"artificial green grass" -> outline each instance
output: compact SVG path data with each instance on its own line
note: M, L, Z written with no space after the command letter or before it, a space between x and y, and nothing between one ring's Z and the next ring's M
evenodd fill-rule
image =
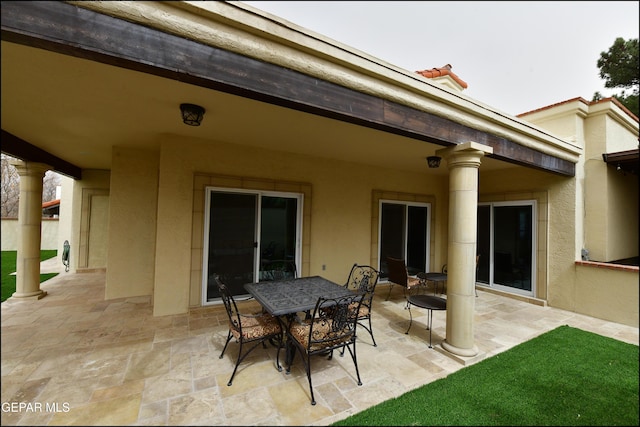
M562 326L478 363L464 368L446 377L425 385L337 422L332 426L430 426L445 425L468 426L639 426L639 383L638 379L639 355L638 346L567 326Z
M10 274L16 272L16 265L17 251L1 251L1 283L0 287L1 289L0 302L3 302L10 297L16 290L16 276ZM57 256L57 250L41 250L41 261ZM40 274L40 281L41 283L57 275L57 273Z

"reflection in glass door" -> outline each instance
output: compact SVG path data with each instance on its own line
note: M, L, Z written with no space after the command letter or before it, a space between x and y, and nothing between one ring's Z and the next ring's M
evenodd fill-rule
M213 277L218 274L234 296L242 296L247 295L244 284L261 280L270 280L297 276L300 242L302 194L234 190L221 190L207 189L205 208L205 239L203 247L203 304L219 301L220 296Z

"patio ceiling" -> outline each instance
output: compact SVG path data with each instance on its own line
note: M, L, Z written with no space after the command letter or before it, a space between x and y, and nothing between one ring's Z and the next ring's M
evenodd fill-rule
M417 172L447 174L447 168L427 169L425 158L441 147L471 140L494 146L494 156L483 160L482 170L506 168L521 164L565 175L573 174L573 164L457 123L275 66L60 2L2 2L2 151L10 154L52 164L57 171L78 178L80 169L111 169L112 147L157 150L164 135L209 143L221 141L231 143ZM200 127L185 126L181 121L179 107L184 102L201 105L207 110Z

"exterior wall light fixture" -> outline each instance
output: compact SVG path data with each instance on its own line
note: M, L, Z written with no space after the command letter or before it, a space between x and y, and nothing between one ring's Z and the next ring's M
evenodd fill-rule
M200 126L205 110L203 107L194 104L184 103L180 105L183 122L188 125L193 126Z
M442 157L436 156L430 156L426 158L427 162L429 168L438 168L440 164L441 158Z

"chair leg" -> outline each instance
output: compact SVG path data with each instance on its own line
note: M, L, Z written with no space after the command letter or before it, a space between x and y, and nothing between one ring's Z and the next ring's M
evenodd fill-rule
M238 355L234 369L232 374L227 384L227 386L231 386L232 384L233 379L236 373L238 367L242 359L242 349L243 345L242 341L240 341L240 345Z
M223 349L219 357L221 359L222 359L225 351L232 337L231 331L229 331L228 334L228 336Z
M368 320L369 324L368 328L365 324L358 322L358 325L365 329L370 334L373 344L374 347L377 347L377 343L375 341L373 334L371 321L371 317L369 315ZM345 349L346 345L344 346L343 346L340 352L340 357L344 356Z
M389 292L387 297L386 300L389 300L390 295L394 285L395 284L391 283L389 288Z
M352 350L351 346L347 345L346 346L348 350L349 351L355 366L357 378L357 385L361 386L362 382L359 374L359 370L357 362L355 341L352 342L353 348Z
M369 323L369 328L367 329L372 339L373 345L375 347L377 347L377 343L375 341L373 334L373 332L371 320L371 316L369 315L368 319ZM366 327L365 328L366 330Z

